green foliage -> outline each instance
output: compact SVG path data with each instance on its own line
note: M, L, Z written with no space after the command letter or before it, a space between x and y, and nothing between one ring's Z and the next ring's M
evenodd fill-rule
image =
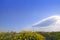
M46 40L44 39L46 38L41 35L35 32L30 32L25 31L18 33L12 32L8 33L10 32L3 33L5 32L1 32L0 35L0 40Z
M46 38L46 40L60 40L60 32L38 32Z
M54 40L60 40L60 32L53 32L55 33L51 33L51 37L52 36Z
M19 33L13 32L0 32L0 40L60 40L60 32L33 32L27 31L23 31Z

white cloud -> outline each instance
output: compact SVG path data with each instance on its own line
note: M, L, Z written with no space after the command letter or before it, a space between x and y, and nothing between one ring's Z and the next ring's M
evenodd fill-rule
M27 30L34 31L32 30L37 31L42 31L46 32L44 31L49 32L56 31L60 31L60 16L52 16L47 18L46 18L36 23L31 26L25 28L25 30ZM42 26L43 26L43 27L42 28Z

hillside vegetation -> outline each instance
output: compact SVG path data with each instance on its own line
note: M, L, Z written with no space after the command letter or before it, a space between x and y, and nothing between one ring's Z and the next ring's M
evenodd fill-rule
M60 32L33 32L27 31L23 31L18 33L14 32L0 32L0 40L60 40Z

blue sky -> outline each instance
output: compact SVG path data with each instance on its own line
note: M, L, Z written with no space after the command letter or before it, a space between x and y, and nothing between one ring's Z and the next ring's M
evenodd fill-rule
M21 31L24 27L29 26L37 22L38 21L39 21L49 16L56 15L60 15L60 0L0 0L0 29L1 31L10 30L17 31Z

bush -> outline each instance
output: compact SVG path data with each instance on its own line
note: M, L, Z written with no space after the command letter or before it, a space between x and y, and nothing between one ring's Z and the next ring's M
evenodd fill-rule
M0 33L0 40L45 40L45 38L41 35L35 32L31 32L23 31L24 32L16 33L12 32L8 33L10 32L4 33Z

